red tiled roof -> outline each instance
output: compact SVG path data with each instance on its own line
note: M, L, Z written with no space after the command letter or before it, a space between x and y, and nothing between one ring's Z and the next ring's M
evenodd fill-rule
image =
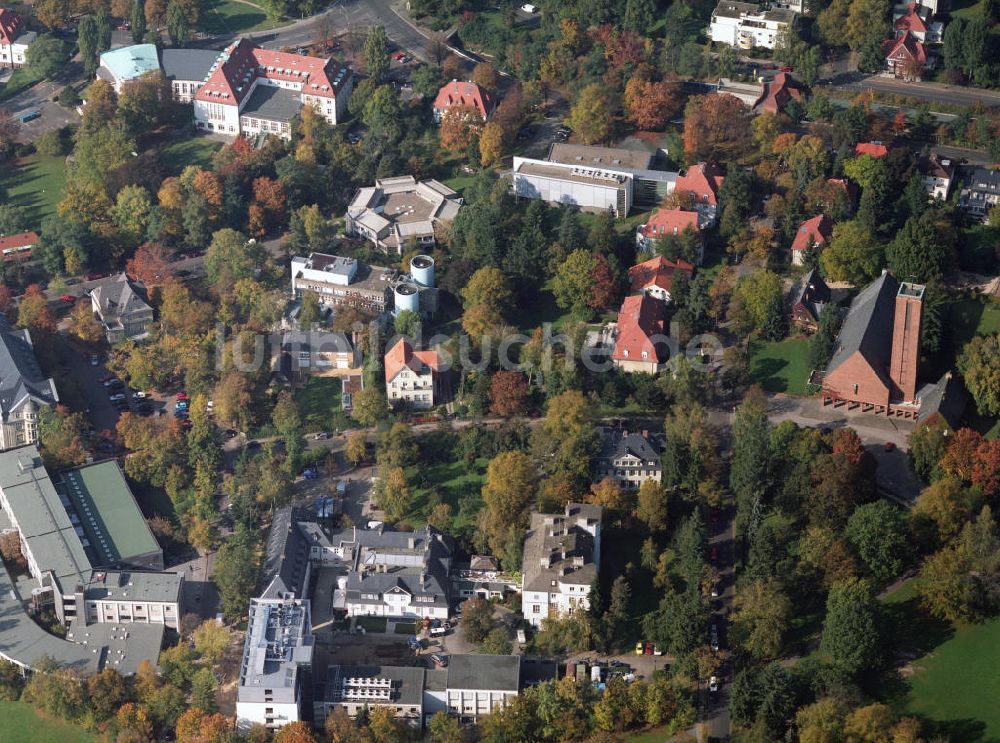
M476 108L484 119L488 118L493 109L493 102L489 94L476 83L453 80L440 88L433 105L435 110L445 110L452 107L461 106L467 106Z
M792 246L792 251L805 251L816 245L823 246L827 245L832 233L833 222L824 215L817 215L803 222L797 231Z
M11 235L4 237L0 236L0 251L15 248L20 248L33 246L39 242L39 235L33 231L28 231Z
M654 258L638 264L628 269L628 277L630 281L631 291L635 292L642 291L650 287L655 286L670 293L674 274L678 271L686 272L689 276L693 273L694 266L683 259L673 262L661 256Z
M697 232L699 228L698 223L698 212L679 209L660 209L656 210L643 227L643 235L651 240L666 234L678 234L689 227Z
M790 100L801 101L803 96L801 86L787 73L779 72L772 80L764 84L764 90L754 107L775 114L779 113Z
M340 74L345 68L330 58L311 57L268 50L256 47L250 39L241 38L222 52L214 70L195 96L197 100L236 106L249 94L255 79L262 78L301 84L301 94L323 97L335 97L343 85L347 74Z
M386 383L390 382L404 367L408 367L415 372L419 373L422 366L427 366L434 372L438 371L439 361L437 352L432 350L414 351L411 343L405 338L400 338L392 348L386 352L384 361Z
M706 203L717 206L719 189L724 179L722 172L716 166L704 163L690 166L684 176L678 176L675 185L675 191L681 192L686 191L692 194L697 202Z
M927 60L927 54L923 44L907 30L900 35L894 40L886 40L883 46L883 50L886 59L901 62L905 58L915 59L923 66Z
M0 8L0 43L7 45L11 44L19 36L22 25L22 20L12 9L6 8Z
M907 31L927 33L928 27L917 11L918 5L915 3L908 3L908 12L896 20L894 28L898 31Z
M858 143L855 147L855 156L868 155L875 158L880 158L885 156L889 150L884 144L873 142L869 142L865 143Z
M618 315L618 336L616 340L612 358L618 360L643 361L659 361L662 355L651 340L651 336L659 334L665 335L663 315L664 303L646 294L625 297ZM645 360L642 355L645 350L646 354Z

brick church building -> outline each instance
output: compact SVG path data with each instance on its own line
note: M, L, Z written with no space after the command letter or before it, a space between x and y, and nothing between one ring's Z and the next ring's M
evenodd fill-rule
M863 289L853 301L838 336L833 355L822 382L822 398L825 405L841 406L890 416L915 419L921 416L921 401L917 383L924 286L898 281L887 271L880 278Z

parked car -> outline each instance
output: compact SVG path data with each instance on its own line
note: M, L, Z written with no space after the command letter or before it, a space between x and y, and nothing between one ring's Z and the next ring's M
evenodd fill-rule
M40 111L36 110L32 110L23 113L18 116L18 119L21 124L24 124L29 122L40 117Z
M444 627L432 627L428 633L433 637L445 636L448 632L448 628Z
M103 274L99 272L90 272L85 275L85 279L88 281L94 281L103 278Z
M709 680L709 692L713 694L717 693L719 688L719 682L718 677L713 675Z
M63 294L58 298L62 301L71 304L76 302L76 297L68 294Z
M93 366L98 366L100 361L99 355L95 354L91 354L90 359L90 365Z
M635 655L643 655L644 651L644 643L640 641L636 643L635 648Z
M316 440L326 440L330 438L330 434L327 432L318 432L312 437Z
M887 452L891 452L895 449L895 445L892 441L887 441L884 445L884 450Z
M710 644L712 652L718 652L720 647L719 642L719 638L717 625L713 623L710 629Z
M143 391L140 390L133 393L133 398L136 399L144 399L147 397L147 393Z
M712 546L710 552L710 561L715 564L718 560L719 555L717 546Z
M120 382L114 377L112 376L103 380L103 386L108 387L112 387L115 382Z
M176 400L181 401L188 400L188 395L183 391L176 393Z
M176 403L175 408L176 411L187 411L189 407L188 401L180 401Z
M185 410L175 410L173 414L175 418L180 419L178 420L183 420L188 418L188 412Z
M307 468L303 470L302 474L305 479L315 479L319 477L317 470L313 468Z
M109 400L113 402L120 401L124 401L126 397L124 393L115 393L110 395Z
M223 438L226 440L230 440L238 436L238 432L233 429L226 429L223 433Z
M111 373L105 373L98 379L102 384L108 382L113 379L114 379L114 375ZM92 355L91 358L92 358L96 355Z

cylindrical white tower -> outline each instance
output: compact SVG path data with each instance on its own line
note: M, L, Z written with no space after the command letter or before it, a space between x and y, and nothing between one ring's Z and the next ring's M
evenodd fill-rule
M410 272L413 279L417 284L423 287L435 287L435 265L434 260L431 256L425 255L417 255L411 259L410 266Z
M393 314L397 315L404 310L408 310L419 313L420 309L419 296L419 290L417 286L408 282L402 282L395 287L394 292L394 307Z

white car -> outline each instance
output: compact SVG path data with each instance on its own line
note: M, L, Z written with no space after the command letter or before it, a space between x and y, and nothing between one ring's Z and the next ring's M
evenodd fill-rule
M147 397L147 393L143 391L137 391L133 393L133 398L136 399L144 399Z
M719 686L719 682L717 677L713 675L710 677L709 684L709 692L714 694L718 692Z

